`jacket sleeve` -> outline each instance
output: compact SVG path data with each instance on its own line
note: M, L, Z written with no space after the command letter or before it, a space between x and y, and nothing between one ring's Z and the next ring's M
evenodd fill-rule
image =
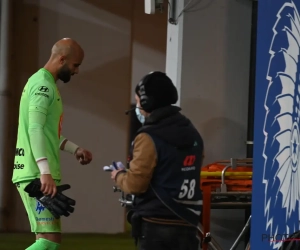
M146 192L149 186L152 176L154 170L157 163L157 155L155 145L153 141L150 136L144 133L141 133L135 138L133 152L133 156L130 165L129 169L125 173L120 171L116 178L116 183L123 192L136 195Z

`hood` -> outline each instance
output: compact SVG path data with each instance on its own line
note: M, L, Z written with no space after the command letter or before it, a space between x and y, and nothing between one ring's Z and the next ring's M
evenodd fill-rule
M169 144L175 147L181 148L192 147L199 138L199 133L192 124L190 120L180 113L181 109L175 106L170 106L162 108L153 111L149 117L147 117L144 125L138 132L148 132L155 136L156 136L163 140Z

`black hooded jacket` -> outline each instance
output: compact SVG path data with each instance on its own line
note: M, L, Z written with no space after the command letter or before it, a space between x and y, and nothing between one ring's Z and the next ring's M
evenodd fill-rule
M191 223L196 224L199 222L199 218L202 205L202 193L200 189L200 172L203 155L203 142L202 138L189 119L180 113L181 108L174 106L169 106L152 111L150 116L146 118L145 124L139 129L136 136L140 134L145 133L150 136L155 146L156 154L156 163L148 189L144 193L136 195L134 202L134 208L141 216L146 217L172 219L185 219L179 213L180 211L189 213L189 219ZM178 207L178 213L171 208Z

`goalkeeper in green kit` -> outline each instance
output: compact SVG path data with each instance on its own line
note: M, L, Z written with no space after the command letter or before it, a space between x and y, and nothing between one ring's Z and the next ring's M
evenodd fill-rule
M63 115L63 109L62 100L55 81L60 80L66 83L70 81L71 77L79 72L79 67L84 59L84 51L76 41L68 38L59 41L53 46L50 58L46 65L30 77L23 90L20 102L19 113L19 122L15 156L14 168L12 180L19 192L28 215L32 232L36 234L36 242L25 250L55 250L59 249L61 242L61 230L60 215L68 215L73 212L70 205L75 205L75 201L62 194L61 192L71 187L67 185L60 185L61 177L60 154L60 149L73 154L82 165L90 163L92 159L92 154L88 151L78 146L65 138L61 134Z

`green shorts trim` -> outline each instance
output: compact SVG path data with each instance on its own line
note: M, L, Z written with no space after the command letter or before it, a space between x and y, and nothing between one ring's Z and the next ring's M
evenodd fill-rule
M61 231L61 220L59 219L55 219L48 209L47 209L34 198L29 197L28 193L24 191L24 188L32 181L26 181L22 182L16 183L16 186L18 190L26 210L30 224L31 228L31 232L38 233L60 233ZM59 185L60 181L55 181L57 185Z

